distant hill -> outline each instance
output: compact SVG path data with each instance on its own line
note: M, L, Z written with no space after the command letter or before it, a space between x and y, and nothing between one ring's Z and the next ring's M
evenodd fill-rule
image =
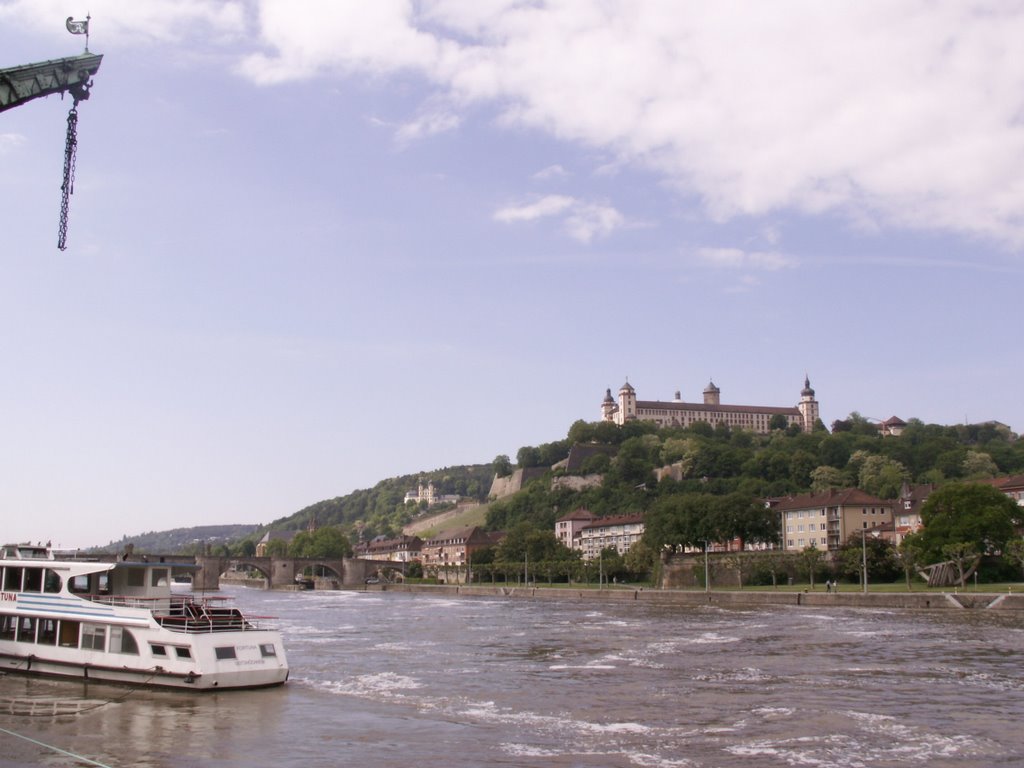
M178 553L193 552L208 544L212 546L222 544L248 536L258 529L257 524L237 524L235 525L213 525L173 529L167 531L146 533L130 536L124 536L120 541L112 541L103 546L93 547L88 551L110 553L123 551L127 544L132 544L136 553Z
M379 534L396 535L422 511L418 506L403 504L405 495L408 491L417 489L418 485L433 483L438 494L461 496L463 499L483 502L489 492L494 473L493 464L455 466L382 480L372 488L357 490L345 496L316 502L289 516L273 521L269 527L278 530L305 530L313 519L317 525L345 525L360 522L365 539Z

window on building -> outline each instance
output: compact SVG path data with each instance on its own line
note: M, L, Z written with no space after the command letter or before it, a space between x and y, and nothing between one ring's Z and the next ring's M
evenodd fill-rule
M80 647L84 649L104 651L106 643L106 627L102 625L83 623L82 626Z
M4 569L3 582L3 590L8 591L17 592L21 590L22 572L22 568L12 567L8 567Z
M43 569L39 568L26 568L24 572L24 580L22 590L26 592L42 592Z
M18 623L16 640L20 642L35 642L35 637L36 619L31 617L20 617Z
M133 635L128 629L116 626L110 627L110 652L135 655L139 654L138 644Z
M37 632L37 643L48 645L56 645L58 624L57 620L53 619L40 619Z
M73 648L78 647L79 633L79 629L80 625L77 621L62 619L59 625L59 637L58 642L61 647L66 647Z

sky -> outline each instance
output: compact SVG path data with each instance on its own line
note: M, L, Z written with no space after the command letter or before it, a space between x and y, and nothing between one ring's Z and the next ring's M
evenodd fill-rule
M90 0L78 7L54 0L0 0L0 68L79 54L86 40L68 33L63 20L91 15L90 51L105 55L88 100L79 105L77 167L66 251L56 248L68 99L52 95L0 113L0 509L2 538L86 547L138 533L204 524L265 523L390 477L515 455L520 447L562 439L575 420L597 421L604 393L630 381L640 399L699 401L709 380L721 388L722 403L792 406L809 375L826 425L851 413L949 424L998 420L1024 433L1020 313L1024 252L1024 2L862 1L699 2L676 0L373 0Z

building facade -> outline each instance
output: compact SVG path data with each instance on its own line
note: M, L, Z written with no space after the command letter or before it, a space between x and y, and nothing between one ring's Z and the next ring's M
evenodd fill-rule
M404 503L413 503L426 502L428 507L434 506L445 503L457 504L460 500L459 495L449 495L439 494L436 490L433 483L429 482L427 486L419 483L417 489L408 491L404 497Z
M470 564L473 552L496 544L496 538L479 527L473 526L439 533L434 537L422 543L420 559L424 567L454 567Z
M894 520L894 501L878 499L858 489L832 490L822 494L807 494L778 500L771 505L780 514L783 551L798 552L808 547L825 551L835 551L844 545L852 535L868 533L884 524L891 526Z
M632 545L642 538L644 531L644 519L642 514L634 514L596 518L592 522L582 525L574 539L574 548L580 549L584 560L598 559L602 550L610 547L615 549L621 556L627 553Z
M795 425L810 433L820 418L820 408L807 376L805 382L798 404L792 407L734 405L721 404L721 390L711 381L704 390L702 403L688 403L681 400L681 393L677 391L672 401L638 401L635 389L627 382L620 388L617 402L612 396L611 389L607 390L601 408L601 419L621 425L635 419L657 422L661 426L687 427L702 421L714 425L722 423L733 429L742 429L764 434L770 432L773 418L781 415L787 426Z
M363 559L384 560L395 562L409 562L420 559L423 541L418 537L414 536L403 535L396 538L386 538L380 535L368 542L359 544L355 549L356 557Z
M555 528L556 537L561 544L570 549L578 548L575 543L578 538L580 530L585 526L591 524L598 517L584 508L580 508L563 516L556 521Z

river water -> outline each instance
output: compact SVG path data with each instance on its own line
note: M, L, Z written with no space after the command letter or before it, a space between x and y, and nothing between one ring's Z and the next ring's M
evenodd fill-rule
M580 601L563 602L350 592L269 593L238 588L228 591L248 613L275 615L284 635L292 672L289 683L278 689L198 695L6 676L0 678L0 766L150 766L154 768L272 766L570 766L652 766L707 768L719 766L962 767L1024 766L1024 616L1012 612L957 611L907 612L865 609L776 607L754 610Z

